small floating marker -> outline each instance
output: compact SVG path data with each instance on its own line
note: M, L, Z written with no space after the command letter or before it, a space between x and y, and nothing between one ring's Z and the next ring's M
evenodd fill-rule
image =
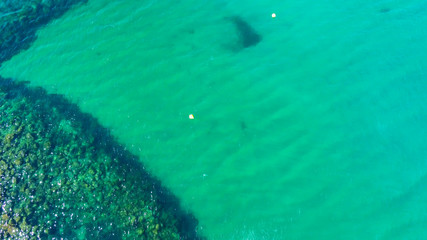
M193 114L189 114L189 119L194 119L194 115Z
M273 17L271 18L276 18L276 14L274 13L273 12L271 16Z

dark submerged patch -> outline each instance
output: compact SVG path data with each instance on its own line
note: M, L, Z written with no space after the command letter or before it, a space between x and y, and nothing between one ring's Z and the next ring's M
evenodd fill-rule
M234 16L229 18L230 20L234 25L236 29L238 37L239 37L239 44L241 48L246 48L251 47L256 45L262 40L262 36L255 31L249 24L249 23L245 21L245 20L238 16Z
M0 64L10 58L24 49L28 49L36 38L36 33L38 29L52 20L61 16L69 9L75 5L81 3L86 3L88 0L35 0L31 1L21 0L17 1L5 0L0 2Z
M382 8L378 11L381 13L387 13L391 11L391 9L386 7Z

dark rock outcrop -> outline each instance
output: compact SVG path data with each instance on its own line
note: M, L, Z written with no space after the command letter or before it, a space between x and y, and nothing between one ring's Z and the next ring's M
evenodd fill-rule
M36 31L51 20L60 16L73 6L77 4L86 2L88 0L2 0L0 3L0 64L9 59L23 49L27 49L36 38Z
M0 78L0 203L2 207L0 219L0 239L49 239L53 238L84 239L198 239L196 232L197 221L194 217L181 209L177 198L161 185L159 181L147 173L137 157L126 151L92 116L80 112L77 106L69 103L61 95L50 95L40 88L29 88L24 84Z

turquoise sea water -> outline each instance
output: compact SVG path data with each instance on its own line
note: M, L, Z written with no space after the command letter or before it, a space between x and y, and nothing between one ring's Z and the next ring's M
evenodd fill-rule
M92 114L135 154L139 155L146 168L180 198L182 205L198 218L200 231L210 239L423 239L427 237L427 194L424 190L427 180L427 97L426 72L427 32L423 27L427 22L427 3L421 0L372 2L364 0L334 1L260 1L203 1L186 0L180 1L124 1L90 0L87 4L73 9L38 32L38 38L32 47L4 63L0 71L2 76L28 81L53 93L63 94L85 112ZM237 15L250 24L262 37L261 43L248 48L236 48L238 37L235 27L229 19ZM187 117L194 113L194 121ZM270 17L275 11L277 18Z

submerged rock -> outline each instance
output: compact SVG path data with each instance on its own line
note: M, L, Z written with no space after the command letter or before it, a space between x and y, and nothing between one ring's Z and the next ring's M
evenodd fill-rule
M36 30L40 27L48 22L52 19L56 18L64 13L74 5L80 3L88 1L86 0L15 0L2 0L0 3L0 65L4 61L10 58L21 50L29 47L36 37Z
M237 49L241 49L251 47L256 45L262 40L262 36L256 32L250 24L242 18L238 16L234 16L227 18L234 24L238 38L238 43L236 47Z
M0 78L0 172L0 199L2 207L0 221L0 239L50 239L54 238L79 239L198 239L195 229L197 222L193 216L181 210L178 200L154 178L148 174L135 156L128 152L114 140L106 129L101 127L95 119L79 111L78 107L69 103L59 95L49 95L42 89L31 89L22 84Z

